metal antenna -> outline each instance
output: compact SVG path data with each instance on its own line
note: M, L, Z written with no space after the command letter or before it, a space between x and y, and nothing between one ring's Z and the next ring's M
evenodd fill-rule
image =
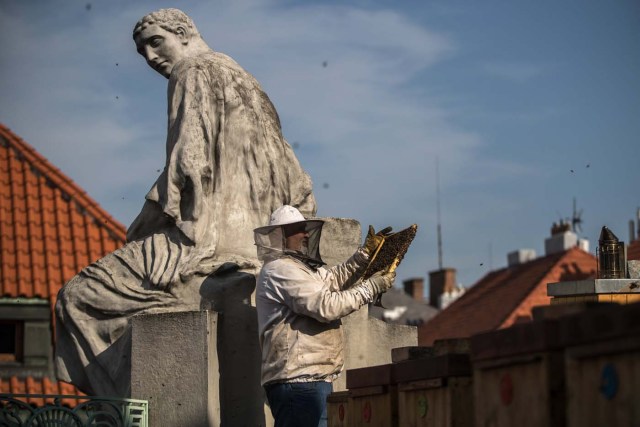
M576 205L576 199L574 196L573 201L573 210L571 222L572 224L572 230L575 232L582 232L582 223L583 221L581 217L582 213L582 209L581 208L578 212Z
M440 200L440 196L439 173L439 160L436 156L436 193L437 215L437 233L438 255L438 260L439 270L443 270L442 240L441 225Z

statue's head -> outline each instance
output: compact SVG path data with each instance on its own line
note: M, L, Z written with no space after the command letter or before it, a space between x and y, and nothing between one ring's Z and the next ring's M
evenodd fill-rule
M136 23L133 32L133 38L136 44L137 51L144 57L151 68L168 78L175 64L181 60L193 54L205 44L193 22L185 13L177 9L161 9L145 16Z

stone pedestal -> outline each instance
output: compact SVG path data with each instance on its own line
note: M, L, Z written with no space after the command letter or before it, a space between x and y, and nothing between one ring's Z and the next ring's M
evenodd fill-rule
M209 311L193 311L143 315L135 316L132 321L132 377L131 392L133 398L149 400L149 426L194 427L211 427L220 425L219 375L217 349L217 314Z

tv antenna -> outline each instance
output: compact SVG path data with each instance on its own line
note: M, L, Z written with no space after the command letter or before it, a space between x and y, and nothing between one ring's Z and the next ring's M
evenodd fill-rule
M583 209L577 210L576 203L576 199L574 196L573 201L573 212L571 220L572 228L575 232L579 231L582 232L582 225L581 225L583 221L581 217L582 215Z
M439 270L443 270L442 240L441 225L440 202L440 196L439 173L439 160L436 156L436 193L437 215L437 234L438 256L438 260Z

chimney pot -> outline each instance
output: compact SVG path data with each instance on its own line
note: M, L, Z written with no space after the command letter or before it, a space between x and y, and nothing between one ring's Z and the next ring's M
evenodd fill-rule
M507 254L508 262L508 266L511 267L523 264L536 258L536 253L534 249L521 249L514 251Z
M450 268L444 268L439 270L429 272L429 304L436 308L441 309L440 304L441 296L446 292L452 292L457 289L456 276L456 269Z
M565 230L567 231L562 231L555 234L545 240L545 255L549 255L566 251L573 247L578 246L578 239L577 234L569 229Z
M403 285L405 293L412 297L415 301L424 301L424 278L412 278L404 281Z

